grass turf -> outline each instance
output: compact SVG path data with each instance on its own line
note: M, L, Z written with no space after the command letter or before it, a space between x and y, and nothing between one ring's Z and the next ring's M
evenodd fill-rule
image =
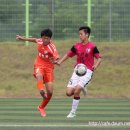
M70 98L58 99L55 98L51 100L46 109L47 115L48 116L44 118L40 117L40 114L38 110L37 112L37 107L41 100L39 99L29 99L25 98L21 99L20 98L14 99L15 98L9 99L1 98L0 101L0 130L43 130L41 129L48 130L69 130L67 129L76 130L86 130L84 129L91 130L103 130L101 129L110 130L108 129L114 130L118 129L119 130L129 129L129 125L126 123L130 122L130 100L128 99L81 99L78 110L77 109L77 114L76 118L72 119L67 119L66 116L69 112L71 108L71 104L72 100Z

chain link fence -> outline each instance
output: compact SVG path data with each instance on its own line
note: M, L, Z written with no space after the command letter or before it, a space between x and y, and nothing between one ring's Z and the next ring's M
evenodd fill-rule
M126 41L130 40L130 0L4 0L0 0L0 37L0 41L15 41L16 33L25 36L36 37L40 37L40 31L45 28L52 28L54 35L54 39L73 39L78 37L78 28L81 26L90 24L92 29L92 40L97 41L105 41L109 42L114 41L114 42L119 41ZM88 1L91 2L91 5L88 5ZM88 13L88 7L91 8L90 9ZM27 5L27 1L30 3ZM28 11L30 13L27 15ZM87 22L90 20L90 23ZM87 20L91 17L91 19ZM26 34L28 31L28 35Z

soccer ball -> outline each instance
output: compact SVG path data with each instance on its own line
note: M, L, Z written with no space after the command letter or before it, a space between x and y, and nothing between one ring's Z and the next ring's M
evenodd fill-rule
M87 69L86 65L82 64L77 64L75 68L75 72L78 76L82 76L86 74L87 70Z

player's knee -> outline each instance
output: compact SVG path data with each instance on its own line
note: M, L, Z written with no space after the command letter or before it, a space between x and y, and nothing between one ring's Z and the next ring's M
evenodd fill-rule
M74 94L71 92L66 92L66 95L70 97L71 96Z
M43 80L43 75L41 74L36 74L37 81L38 80Z
M47 95L52 96L53 94L52 90L51 92L47 92Z
M47 94L50 96L54 95L53 94L53 90L54 89L50 88L51 89L47 88Z

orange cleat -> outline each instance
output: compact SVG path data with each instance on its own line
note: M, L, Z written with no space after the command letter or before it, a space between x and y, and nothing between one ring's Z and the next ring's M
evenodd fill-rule
M39 110L42 117L46 117L46 113L44 108L40 108L40 106L38 106L38 110Z

